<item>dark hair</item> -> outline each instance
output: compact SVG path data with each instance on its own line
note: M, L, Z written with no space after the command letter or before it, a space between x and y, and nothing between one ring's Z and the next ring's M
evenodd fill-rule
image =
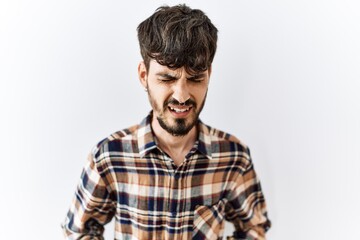
M141 54L147 69L149 68L149 63L151 59L155 59L158 63L173 69L184 67L187 72L194 73L207 70L211 65L216 51L217 43L217 28L213 25L208 17L200 10L196 9L192 9L184 4L171 7L167 6L163 6L158 8L155 13L141 23L137 28Z

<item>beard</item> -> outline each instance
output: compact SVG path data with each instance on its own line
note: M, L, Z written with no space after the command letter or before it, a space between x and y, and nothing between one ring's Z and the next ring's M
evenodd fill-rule
M148 89L148 96L153 110L157 112L157 119L161 127L170 134L174 136L184 136L189 133L192 128L197 124L200 114L204 106L206 98L206 94L199 108L196 102L192 99L187 100L184 104L181 105L180 102L173 98L171 98L164 102L163 106L161 107L157 104L154 98L152 97L150 89ZM188 111L192 111L191 115L186 118L175 118L173 124L169 123L170 117L165 117L166 111L170 111L167 104L171 104L191 107L192 108Z

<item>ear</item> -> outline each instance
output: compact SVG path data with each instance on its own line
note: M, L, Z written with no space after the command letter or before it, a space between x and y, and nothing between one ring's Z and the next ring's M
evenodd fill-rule
M138 74L140 82L143 86L146 90L147 88L147 72L145 64L143 61L141 61L138 66Z

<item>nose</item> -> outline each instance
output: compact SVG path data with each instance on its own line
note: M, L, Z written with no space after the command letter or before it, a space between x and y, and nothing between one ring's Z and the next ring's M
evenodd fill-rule
M183 105L189 98L190 100L190 95L189 90L187 85L187 81L186 78L182 78L178 80L174 86L173 92L173 96L171 96Z

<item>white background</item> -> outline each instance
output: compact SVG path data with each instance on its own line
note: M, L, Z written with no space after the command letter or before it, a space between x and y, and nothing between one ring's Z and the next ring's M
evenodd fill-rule
M185 1L190 6L205 11L219 30L218 52L215 58L207 102L201 117L204 122L235 135L250 146L256 169L261 179L273 225L268 234L269 240L338 239L359 239L360 210L359 206L360 160L360 83L360 18L358 1L305 0L299 1L272 0L244 1L195 1ZM180 2L168 1L47 1L0 0L0 7L0 147L1 153L0 194L0 239L62 239L60 224L64 219L88 153L96 143L113 132L140 122L150 109L146 95L137 78L137 64L141 60L136 35L136 26L163 3L174 4ZM106 229L106 239L113 238L111 226Z

